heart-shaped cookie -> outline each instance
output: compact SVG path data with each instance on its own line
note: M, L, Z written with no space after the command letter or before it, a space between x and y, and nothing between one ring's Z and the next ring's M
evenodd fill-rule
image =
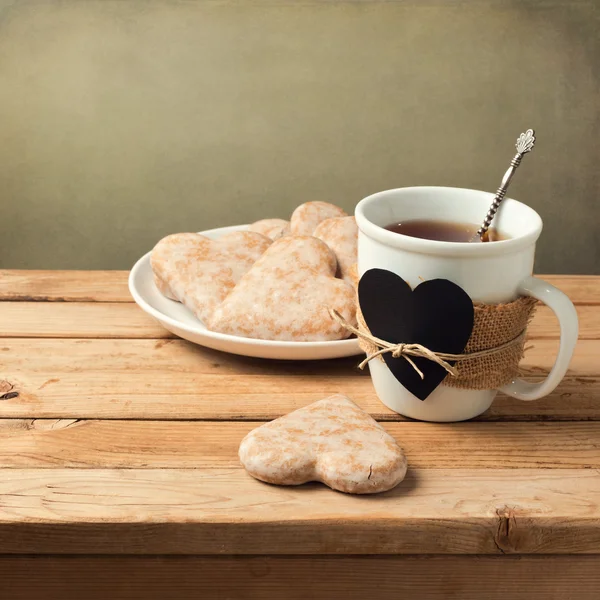
M153 271L153 277L155 285L164 296L172 300L178 301L178 299L174 296L169 287L168 284L159 277Z
M335 278L336 259L329 247L319 239L307 236L285 236L274 242L244 276L214 313L208 324L209 329L219 332L246 337L271 340L304 341L318 341L343 339L349 336L348 331L331 318L328 309L333 308L351 323L356 323L356 302L354 288L345 281Z
M242 441L239 450L240 460L250 475L264 482L283 485L297 485L312 481L319 481L338 491L357 494L368 494L386 491L396 486L405 477L407 466L405 455L394 439L368 414L343 395L337 394L307 406L259 427L250 432Z
M318 201L313 201L299 205L294 211L290 219L290 230L293 235L314 235L315 228L323 221L330 218L347 216L346 212L338 206L326 202Z
M326 243L333 251L336 256L338 264L338 276L351 283L353 283L352 270L357 261L358 229L356 222L355 217L351 216L326 219L327 220L321 222L314 231L313 235Z
M241 231L227 234L216 241L195 233L182 233L170 235L158 242L151 254L151 266L160 291L168 297L180 301L205 323L210 319L214 310L242 277L271 244L271 239L254 232Z
M256 232L266 236L273 240L277 240L281 237L290 233L290 226L289 221L277 218L261 219L253 223L248 228L248 230Z
M418 285L413 291L403 279L394 273L381 269L371 269L364 273L358 284L359 305L367 327L373 336L391 343L418 343L433 351L454 354L462 353L473 330L474 312L472 300L464 290L457 285L445 279L428 280ZM434 361L420 357L410 357L425 376L423 380L406 359L402 357L393 358L392 353L384 353L383 357L389 369L403 386L421 400L425 400L447 375L446 370Z

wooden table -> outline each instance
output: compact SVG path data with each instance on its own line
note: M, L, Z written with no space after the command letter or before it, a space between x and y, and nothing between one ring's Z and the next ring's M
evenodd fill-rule
M476 422L445 424L414 423L390 412L376 399L369 376L355 369L357 359L299 363L276 362L225 355L175 339L130 301L126 272L68 272L0 271L0 598L10 600L29 598L261 599L364 598L580 600L600 598L600 278L573 276L548 278L576 301L582 333L567 378L549 398L529 403L502 397ZM349 497L313 483L296 489L268 486L251 479L238 464L237 449L241 439L254 426L335 392L344 392L377 418L405 449L410 467L406 480L391 492L375 497ZM530 330L532 345L522 365L532 379L543 378L557 352L557 324L548 310L541 307Z

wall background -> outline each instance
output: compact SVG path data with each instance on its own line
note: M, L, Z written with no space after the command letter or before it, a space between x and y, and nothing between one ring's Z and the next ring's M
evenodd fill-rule
M539 143L520 169L509 194L537 208L546 224L538 249L538 272L600 273L600 2L596 1L297 1L68 0L0 1L0 268L128 268L164 234L246 222L269 216L286 217L298 203L318 199L335 202L349 210L366 194L393 187L424 184L451 185L494 191L512 155L515 136L530 126L536 129Z

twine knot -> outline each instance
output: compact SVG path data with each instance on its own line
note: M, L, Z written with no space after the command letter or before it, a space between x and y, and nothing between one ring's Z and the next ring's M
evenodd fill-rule
M405 343L401 343L396 345L396 346L392 351L392 356L395 358L399 358L403 353L405 347Z

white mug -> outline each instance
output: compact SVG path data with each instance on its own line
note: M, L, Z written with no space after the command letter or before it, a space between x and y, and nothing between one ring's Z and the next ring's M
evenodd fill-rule
M542 230L542 219L533 209L513 199L505 199L493 222L493 227L509 239L490 243L458 243L415 238L384 229L391 224L417 219L478 224L486 214L494 194L468 189L441 187L408 187L380 192L361 200L356 207L355 214L359 230L358 247L358 273L361 277L368 269L377 268L389 270L403 278L413 289L424 280L439 278L448 279L463 288L474 302L495 303L511 301L520 296L532 296L550 307L557 316L560 326L560 346L554 366L545 380L539 383L529 383L516 378L499 390L520 400L535 400L552 392L566 373L578 337L578 322L576 310L567 296L549 283L532 276L536 242ZM409 417L426 421L446 422L470 419L486 411L491 405L498 390L468 390L440 385L422 402L399 383L383 361L374 358L369 365L376 393L382 402L392 410Z

